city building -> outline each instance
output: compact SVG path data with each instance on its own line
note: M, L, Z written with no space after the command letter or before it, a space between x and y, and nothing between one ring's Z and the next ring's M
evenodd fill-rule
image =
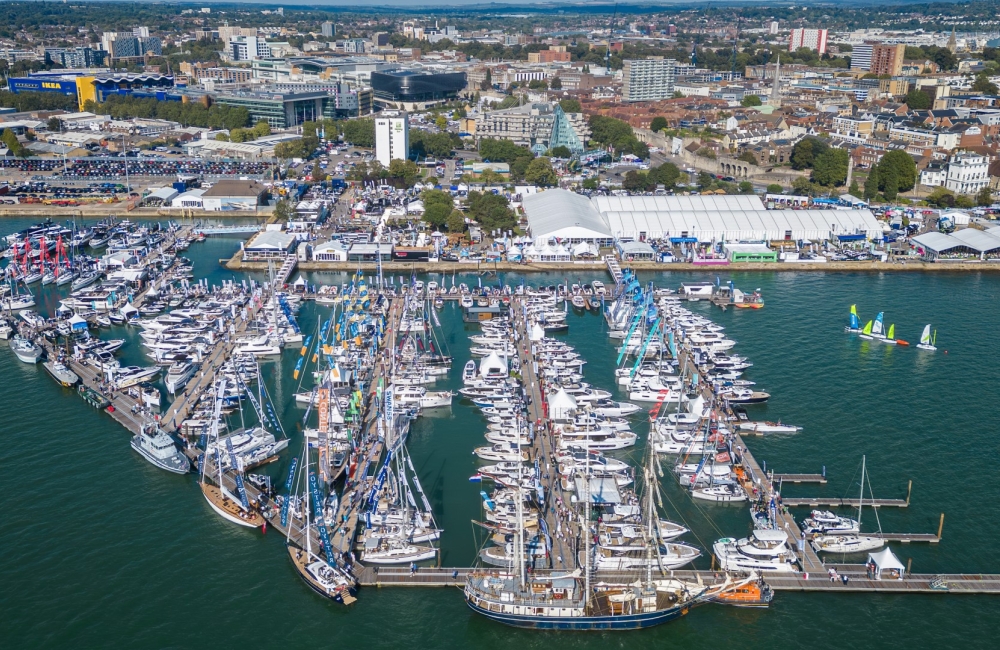
M268 58L272 56L271 48L263 37L255 36L234 36L228 43L229 57L234 61L250 61L262 58Z
M437 73L428 73L410 70L371 72L371 81L375 102L383 107L404 110L423 110L435 105L453 100L466 86L466 77L464 72Z
M675 59L654 58L635 60L625 60L623 70L623 102L652 101L667 99L673 97L676 72L676 63Z
M959 152L952 156L948 163L946 177L944 185L947 189L959 194L974 194L990 183L988 170L989 164L989 157L969 152Z
M147 27L137 27L131 32L104 32L101 41L101 49L108 53L108 57L113 60L143 59L146 55L162 55L162 44L158 38L150 37Z
M44 54L46 63L52 64L71 69L96 68L104 66L106 61L107 52L89 47L57 48L45 47Z
M854 45L851 54L851 70L861 70L866 71L870 70L872 59L873 50L875 44L866 42L861 44Z
M799 28L791 30L789 40L789 52L793 52L804 47L816 51L821 55L825 54L827 49L827 43L828 29L815 29Z
M869 71L879 76L887 75L892 76L898 76L901 74L903 62L905 54L905 44L884 44L880 43L873 46L871 61Z
M567 51L566 46L550 46L547 50L543 50L536 52L532 52L528 54L528 64L562 62L571 62L571 54Z
M573 153L584 152L591 133L586 117L581 113L565 113L558 104L539 102L503 110L491 111L476 117L474 132L477 138L505 139L530 148L536 153L543 153L547 150L559 146L566 146Z
M251 122L266 121L272 129L283 129L295 127L307 121L314 121L323 117L323 103L327 96L327 92L304 92L300 93L282 92L250 91L221 94L215 98L216 103L227 106L246 107L250 114Z
M409 156L409 125L407 112L395 114L384 114L375 118L375 150L376 158L384 167L388 167L391 161L395 159L406 160Z
M225 210L240 210L255 209L260 204L267 193L267 188L256 181L246 180L223 180L215 182L202 196L204 209L216 211Z
M336 32L336 27L334 23L328 21L321 24L321 35L325 37L331 38L335 36Z

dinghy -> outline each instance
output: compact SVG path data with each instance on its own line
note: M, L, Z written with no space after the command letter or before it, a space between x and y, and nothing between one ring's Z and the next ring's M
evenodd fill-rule
M931 351L936 351L936 329L933 333L933 338L931 334L931 325L927 324L923 330L920 339L920 341L916 347L920 349Z

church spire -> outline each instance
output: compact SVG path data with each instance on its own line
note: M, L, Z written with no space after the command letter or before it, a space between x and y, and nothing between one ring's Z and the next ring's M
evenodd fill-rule
M768 104L774 107L780 107L781 103L780 92L780 55L779 53L776 63L775 74L771 91L771 95Z

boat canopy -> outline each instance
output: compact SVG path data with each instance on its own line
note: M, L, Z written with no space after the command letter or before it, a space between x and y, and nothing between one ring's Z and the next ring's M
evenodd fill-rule
M494 351L481 361L479 367L480 375L484 377L502 375L506 375L508 370L507 363Z
M69 319L70 326L72 331L85 331L88 326L87 321L79 315L75 315Z
M577 401L571 396L561 387L558 392L550 396L549 401L549 414L551 418L555 420L568 418L577 409Z
M869 554L867 563L874 566L874 579L881 580L884 573L887 578L903 580L905 568L900 561L889 548L884 548L881 552Z

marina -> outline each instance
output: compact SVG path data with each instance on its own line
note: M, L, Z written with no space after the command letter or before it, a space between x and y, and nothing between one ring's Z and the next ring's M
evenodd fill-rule
M735 588L720 574L718 543L699 538L697 547L682 539L663 538L673 521L659 520L649 529L645 509L657 500L656 493L646 492L645 481L652 474L678 472L682 484L691 479L691 487L682 487L683 492L693 497L697 515L721 507L700 499L733 500L742 490L744 507L776 500L781 505L771 509L769 529L784 531L794 570L757 573L777 593L824 591L910 593L997 593L1000 586L997 576L962 573L921 574L904 570L902 580L870 579L866 565L844 565L816 553L803 531L798 506L839 509L842 515L861 508L907 508L911 503L908 489L907 499L888 499L851 496L785 496L784 491L792 484L827 486L826 468L821 474L766 472L749 448L751 438L767 442L799 439L782 437L785 432L747 431L738 426L741 408L757 421L757 406L739 406L744 391L759 392L758 387L743 386L730 365L742 363L725 348L725 334L715 337L713 328L696 337L697 343L673 326L669 328L646 320L646 310L631 334L627 325L614 342L623 353L618 376L584 369L590 353L565 344L574 340L562 324L573 326L577 319L600 318L620 297L629 295L627 270L622 285L611 288L599 302L592 296L581 297L581 309L573 315L576 305L568 282L563 297L557 287L553 291L514 287L480 292L476 289L433 293L411 281L406 288L362 272L351 274L341 301L326 306L287 294L275 280L267 279L197 289L201 302L237 299L236 308L227 310L222 325L212 324L216 334L195 345L182 343L197 351L196 371L185 378L182 367L173 375L183 379L162 409L150 409L142 379L131 382L143 366L126 366L115 371L120 388L108 390L108 372L94 358L65 345L62 335L42 336L45 331L58 329L57 321L39 321L31 330L47 359L64 358L66 367L79 377L80 385L74 389L88 403L104 412L136 436L163 429L171 443L188 458L193 472L201 465L206 485L217 485L216 493L204 487L209 504L217 503L243 526L265 526L288 541L291 564L310 588L355 608L369 596L366 588L398 586L420 587L447 586L464 589L484 571L484 567L447 560L454 554L442 552L452 528L437 521L438 515L423 495L424 468L410 459L414 422L434 422L434 414L443 402L448 410L478 408L484 415L481 427L495 454L479 464L480 479L466 490L471 498L481 491L478 482L491 482L507 494L539 492L538 503L531 503L519 516L537 522L519 542L516 507L498 519L484 504L504 497L484 489L479 499L481 512L472 519L488 525L473 536L478 540L493 538L497 546L483 546L481 550L498 549L500 565L486 563L485 571L509 571L513 558L508 549L505 553L503 538L523 552L536 580L578 571L602 584L628 584L649 569L654 580L675 580L678 598L691 598L691 606L724 598L724 592ZM307 427L304 440L314 441L297 449L298 438L286 442L282 430L294 424L277 402L277 386L261 379L266 373L253 369L269 363L268 341L255 342L266 329L288 338L279 353L307 360L295 368L295 377L314 377L312 382L301 383L297 393L308 397L298 411ZM444 344L435 320L459 319L470 313L490 314L488 319L477 316L474 321L493 325L462 325L473 356L450 359L448 371L457 379L463 379L462 363L469 359L476 370L466 387L481 391L479 396L434 388L427 361L415 361ZM615 537L608 533L619 530L611 520L594 523L593 532L586 533L584 509L604 507L581 496L589 489L587 483L606 485L617 481L616 493L631 501L638 514L636 549L649 548L649 540L654 539L652 567L644 551L616 551L607 546ZM262 464L250 465L238 448L228 453L224 444L206 460L204 448L227 435L212 428L212 409L249 419L245 427L264 425L288 451L261 457ZM299 466L315 473L322 493L317 501L307 490L290 502L286 518L281 513L292 492L282 489L290 458L300 458ZM144 292L137 292L129 304L139 311L150 302L168 302L183 284L183 279L168 280L174 267L169 264ZM347 349L337 345L350 356L338 357L335 366L323 359L334 338L322 332L324 319L331 322L326 331L334 330L338 313L346 313L345 327L356 313L359 335L350 338ZM623 473L612 463L606 476L595 472L596 468L584 469L576 481L566 479L555 468L566 463L573 449L584 451L581 462L585 465L626 456L629 472ZM671 294L650 286L647 305L658 304L662 318L686 319ZM882 543L908 544L918 542L941 545L941 527L937 533L877 533ZM290 305L289 315L298 311L292 303L315 305L320 317L314 328L297 319L297 332L287 323L282 301ZM349 398L335 401L321 394L325 387L333 396L337 383L330 371L352 365L353 374L341 395ZM499 356L504 366L493 379L505 381L477 387L478 376L487 374L491 355ZM735 483L719 483L712 468L719 466L722 455L729 454ZM168 323L164 314L194 308L178 306L155 315L139 316L137 320L164 318L165 329L197 326L198 318L192 323ZM641 461L643 438L656 432L658 453ZM505 415L503 402L513 400L524 410L519 419ZM714 374L698 346L711 346L719 370ZM260 471L273 462L278 469L267 483L259 483ZM682 554L690 547L703 557L693 566ZM362 301L361 286L365 287L370 307L353 309L353 301ZM336 569L334 582L325 582L324 562ZM646 387L621 383L630 374L641 379ZM231 403L226 396L233 386L245 396ZM237 348L248 346L247 341L254 341L251 356L237 354ZM244 358L238 371L224 369L236 357ZM461 304L469 293L478 312L472 312ZM405 545L390 541L397 530L404 531ZM167 366L160 365L160 372L149 381L158 382L167 376ZM785 458L780 466L807 467L815 461L789 463ZM849 581L825 579L831 568ZM676 521L681 530L693 527L686 517ZM319 512L329 542L315 522ZM501 321L507 321L511 335L501 334ZM139 337L145 344L164 340L158 337ZM668 568L667 559L676 555L678 566ZM212 509L220 519L228 518L213 504ZM332 459L342 450L346 453L336 465ZM158 355L155 347L145 346L146 354ZM669 442L667 435L683 438L683 442ZM439 392L455 395L447 399L435 397ZM708 440L719 446L708 454ZM27 335L24 318L16 322ZM703 406L694 409L689 405L698 399ZM523 450L525 456L511 455L512 450ZM601 430L600 435L588 431L588 426ZM326 504L335 494L332 511ZM626 451L636 444L637 455ZM735 582L742 574L732 571ZM246 400L246 408L234 406ZM629 496L634 482L636 495ZM528 463L512 462L524 457ZM253 397L259 401L250 410ZM656 530L651 536L641 531ZM276 277L278 267L268 275ZM490 392L502 386L502 393ZM517 470L525 474L518 480ZM864 560L855 554L853 561ZM254 378L262 384L257 389Z

